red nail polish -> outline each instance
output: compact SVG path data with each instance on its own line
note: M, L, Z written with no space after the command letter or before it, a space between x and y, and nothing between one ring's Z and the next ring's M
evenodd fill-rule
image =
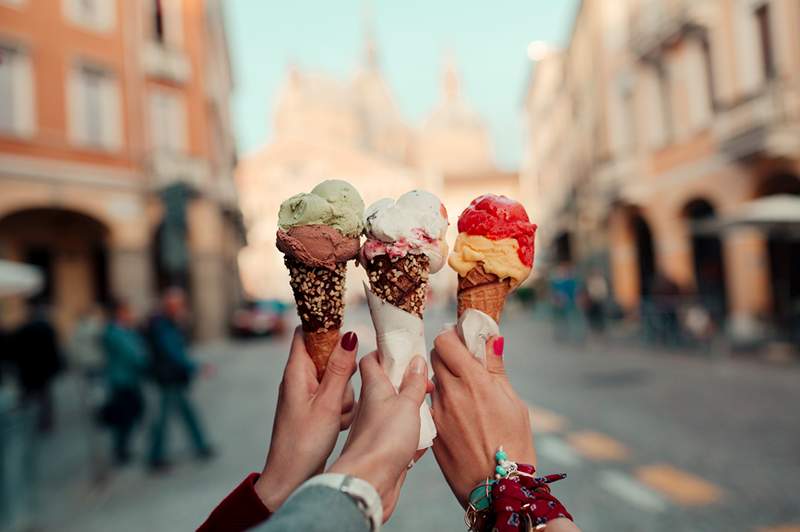
M346 333L341 340L341 346L347 351L352 351L356 347L358 340L356 333L351 331Z
M495 355L500 356L504 355L503 354L504 346L504 337L501 336L496 338L493 344L493 348Z

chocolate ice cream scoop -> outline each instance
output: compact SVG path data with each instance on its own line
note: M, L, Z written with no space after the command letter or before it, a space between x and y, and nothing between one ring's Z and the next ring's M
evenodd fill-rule
M316 224L292 227L287 231L280 228L277 233L277 246L279 250L308 266L324 268L334 270L337 264L348 261L358 255L360 244L359 239L346 236L332 226Z

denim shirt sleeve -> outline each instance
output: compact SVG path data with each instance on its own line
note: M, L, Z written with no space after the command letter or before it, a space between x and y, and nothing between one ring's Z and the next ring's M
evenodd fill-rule
M294 530L309 532L329 532L334 530L344 532L369 532L370 528L368 521L353 499L341 491L325 486L308 486L295 494L272 516L270 520L253 530L259 532L279 532Z

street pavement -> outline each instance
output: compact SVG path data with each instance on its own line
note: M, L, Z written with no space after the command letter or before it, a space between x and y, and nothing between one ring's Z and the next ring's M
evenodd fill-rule
M540 470L545 473L567 472L568 477L553 487L585 532L737 531L800 532L800 375L798 365L776 366L746 358L715 357L648 350L634 344L593 338L581 344L556 343L547 323L510 308L502 325L506 341L506 365L513 385L530 406ZM140 463L115 473L103 487L92 487L85 462L89 441L70 387L61 385L61 430L43 444L44 486L40 516L45 530L76 531L192 530L247 473L262 468L289 338L209 345L198 350L199 356L216 367L216 374L198 382L193 392L219 454L215 460L203 463L194 462L180 427L172 427L172 450L175 466L168 474L151 476ZM462 515L429 452L410 473L397 509L385 531L464 531ZM362 355L375 345L367 312L363 308L350 310L344 327L358 331ZM429 343L453 311L433 309L426 318Z

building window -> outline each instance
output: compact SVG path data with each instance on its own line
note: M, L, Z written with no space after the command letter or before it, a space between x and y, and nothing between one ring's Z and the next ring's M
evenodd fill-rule
M35 92L33 84L31 63L29 55L20 49L10 46L0 45L0 133L21 136L28 136L33 133L35 119L34 112Z
M672 100L671 81L667 65L662 64L656 68L659 105L659 111L662 118L663 136L665 143L670 142L674 135L673 111Z
M182 43L182 19L181 0L150 0L149 5L150 32L152 41L163 46L181 47Z
M767 80L771 80L775 78L776 74L770 19L770 7L768 3L764 3L754 11L761 50L761 59L764 75Z
M716 86L714 77L713 60L712 52L710 42L707 36L704 36L700 41L703 64L703 68L705 72L706 82L706 88L710 105L712 109L716 108L718 100L717 97Z
M163 44L165 40L164 21L163 4L161 0L154 0L153 13L154 37L157 42Z
M151 145L151 149L158 151L164 151L182 153L187 150L187 117L185 99L181 93L173 90L159 88L151 90L149 97L149 114Z
M108 150L117 150L121 144L120 101L117 78L109 70L89 65L78 65L72 71L68 85L68 93L70 124L70 134L73 142L83 146Z
M111 31L114 28L116 16L116 0L63 0L64 11L68 20L75 24L84 28L96 31L105 32Z

